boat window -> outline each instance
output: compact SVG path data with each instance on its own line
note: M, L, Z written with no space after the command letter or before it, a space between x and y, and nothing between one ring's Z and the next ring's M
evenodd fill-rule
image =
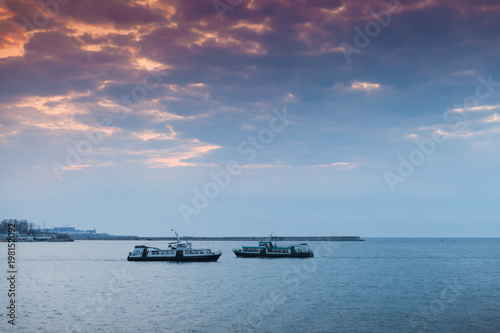
M261 250L258 248L243 248L243 251L246 252L258 252Z

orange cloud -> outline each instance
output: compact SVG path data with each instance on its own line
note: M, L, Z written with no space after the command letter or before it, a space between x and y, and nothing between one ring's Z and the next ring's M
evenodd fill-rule
M382 86L378 83L373 83L365 82L353 81L350 86L350 89L357 90L369 91L377 89L378 89Z
M191 162L187 162L188 159L200 157L210 151L222 147L215 145L199 145L201 146L188 147L184 147L185 151L181 152L174 152L170 150L165 150L161 152L155 154L143 163L146 164L153 168L179 167L180 166L188 166L207 165L203 164Z
M132 137L145 141L152 140L170 140L175 138L176 137L176 133L169 124L167 127L169 129L170 133L158 133L152 130L146 130L142 132L132 132Z

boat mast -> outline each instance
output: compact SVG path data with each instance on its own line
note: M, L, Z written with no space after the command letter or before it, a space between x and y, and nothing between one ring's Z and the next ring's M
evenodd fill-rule
M174 231L175 234L177 238L177 242L181 243L179 242L181 242L178 234L176 230L172 229L170 230Z
M272 244L270 245L277 246L279 245L277 243L273 244L272 241L272 240L274 233L275 230L274 230L270 233L268 241L269 242Z

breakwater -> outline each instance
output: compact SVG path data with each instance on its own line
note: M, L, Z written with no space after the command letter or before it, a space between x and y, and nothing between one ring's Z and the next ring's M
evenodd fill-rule
M273 236L272 241L364 241L358 236ZM107 237L88 237L84 238L74 237L75 239L88 240L134 240L157 241L176 241L176 237L150 237L128 236L111 236ZM191 241L258 241L267 239L267 237L256 237L252 236L238 237L189 237L185 236L180 239Z

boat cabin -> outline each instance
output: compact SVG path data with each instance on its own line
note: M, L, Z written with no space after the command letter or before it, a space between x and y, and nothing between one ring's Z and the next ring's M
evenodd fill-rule
M132 255L142 255L144 251L145 250L149 249L149 247L144 245L137 245L134 247L134 251L129 254Z
M304 243L302 243L297 246L296 245L295 251L299 253L306 253L310 252L310 248L309 248L308 244Z

